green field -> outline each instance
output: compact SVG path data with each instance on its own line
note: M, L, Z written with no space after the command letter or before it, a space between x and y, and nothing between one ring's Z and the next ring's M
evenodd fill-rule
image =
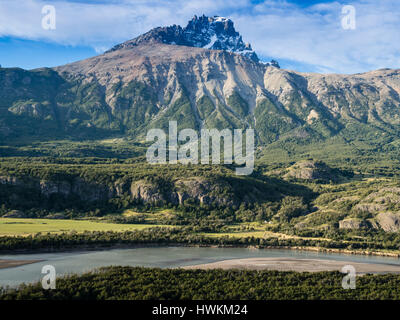
M5 218L0 218L0 236L7 236L14 235L16 236L34 234L41 232L42 233L52 233L73 232L96 231L115 231L120 232L138 230L154 227L159 227L162 225L138 224L121 224L100 222L83 220L33 219Z

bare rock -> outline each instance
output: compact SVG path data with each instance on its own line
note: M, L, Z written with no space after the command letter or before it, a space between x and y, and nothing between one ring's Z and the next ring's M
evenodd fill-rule
M380 226L384 231L389 232L395 232L400 230L400 215L395 213L389 212L383 212L385 213L381 213L377 216L377 220Z
M132 184L130 190L132 198L136 200L140 200L146 203L154 203L162 201L166 201L163 195L160 191L158 186L142 180L133 183Z
M348 218L350 219L346 219L339 221L339 228L342 229L359 229L368 227L368 223L366 221L358 219Z
M308 180L319 180L328 182L331 181L337 181L343 178L343 176L340 170L332 168L325 164L324 162L320 161L308 160L300 161L294 164L293 166L289 167L287 172L284 176L284 178L290 178L290 177L299 179Z

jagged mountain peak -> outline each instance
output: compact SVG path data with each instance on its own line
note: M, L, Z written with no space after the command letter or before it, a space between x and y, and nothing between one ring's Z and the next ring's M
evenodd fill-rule
M208 17L203 15L199 17L195 16L188 22L187 26L183 28L179 25L175 25L164 27L157 27L142 35L134 39L118 45L108 51L114 51L123 48L135 46L145 42L158 42L166 44L179 45L217 50L223 50L243 55L258 63L259 59L250 44L243 41L242 37L235 29L233 21L227 18L218 16Z

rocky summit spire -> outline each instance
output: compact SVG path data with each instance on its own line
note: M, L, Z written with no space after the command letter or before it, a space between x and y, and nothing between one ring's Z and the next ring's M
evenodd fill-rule
M252 49L251 45L243 42L242 37L235 29L232 20L222 17L217 16L211 17L207 17L204 15L200 17L194 16L194 17L183 30L184 40L191 46L217 50L224 50L244 55L248 57L254 61L258 62L259 60L256 54Z
M134 46L144 42L154 41L169 44L204 48L218 50L224 50L243 55L256 62L260 61L256 54L252 49L251 45L243 42L242 36L235 30L232 20L220 16L208 17L204 15L199 17L195 16L188 22L187 26L183 28L176 25L165 27L160 27L153 29L146 33L134 39L114 47L109 51L114 51L125 47Z

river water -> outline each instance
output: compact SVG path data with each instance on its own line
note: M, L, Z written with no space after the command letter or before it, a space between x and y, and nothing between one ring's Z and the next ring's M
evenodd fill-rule
M43 265L51 265L55 267L57 276L74 273L83 273L104 266L137 266L170 268L187 266L214 262L231 259L254 258L297 258L337 260L341 261L352 262L387 264L400 265L400 259L387 257L335 254L296 250L270 249L228 248L190 247L146 247L142 248L101 250L97 251L80 251L49 253L42 253L7 255L0 255L0 259L27 260L42 260L44 261L12 268L0 269L0 286L15 286L22 283L38 281L43 277L41 273Z

